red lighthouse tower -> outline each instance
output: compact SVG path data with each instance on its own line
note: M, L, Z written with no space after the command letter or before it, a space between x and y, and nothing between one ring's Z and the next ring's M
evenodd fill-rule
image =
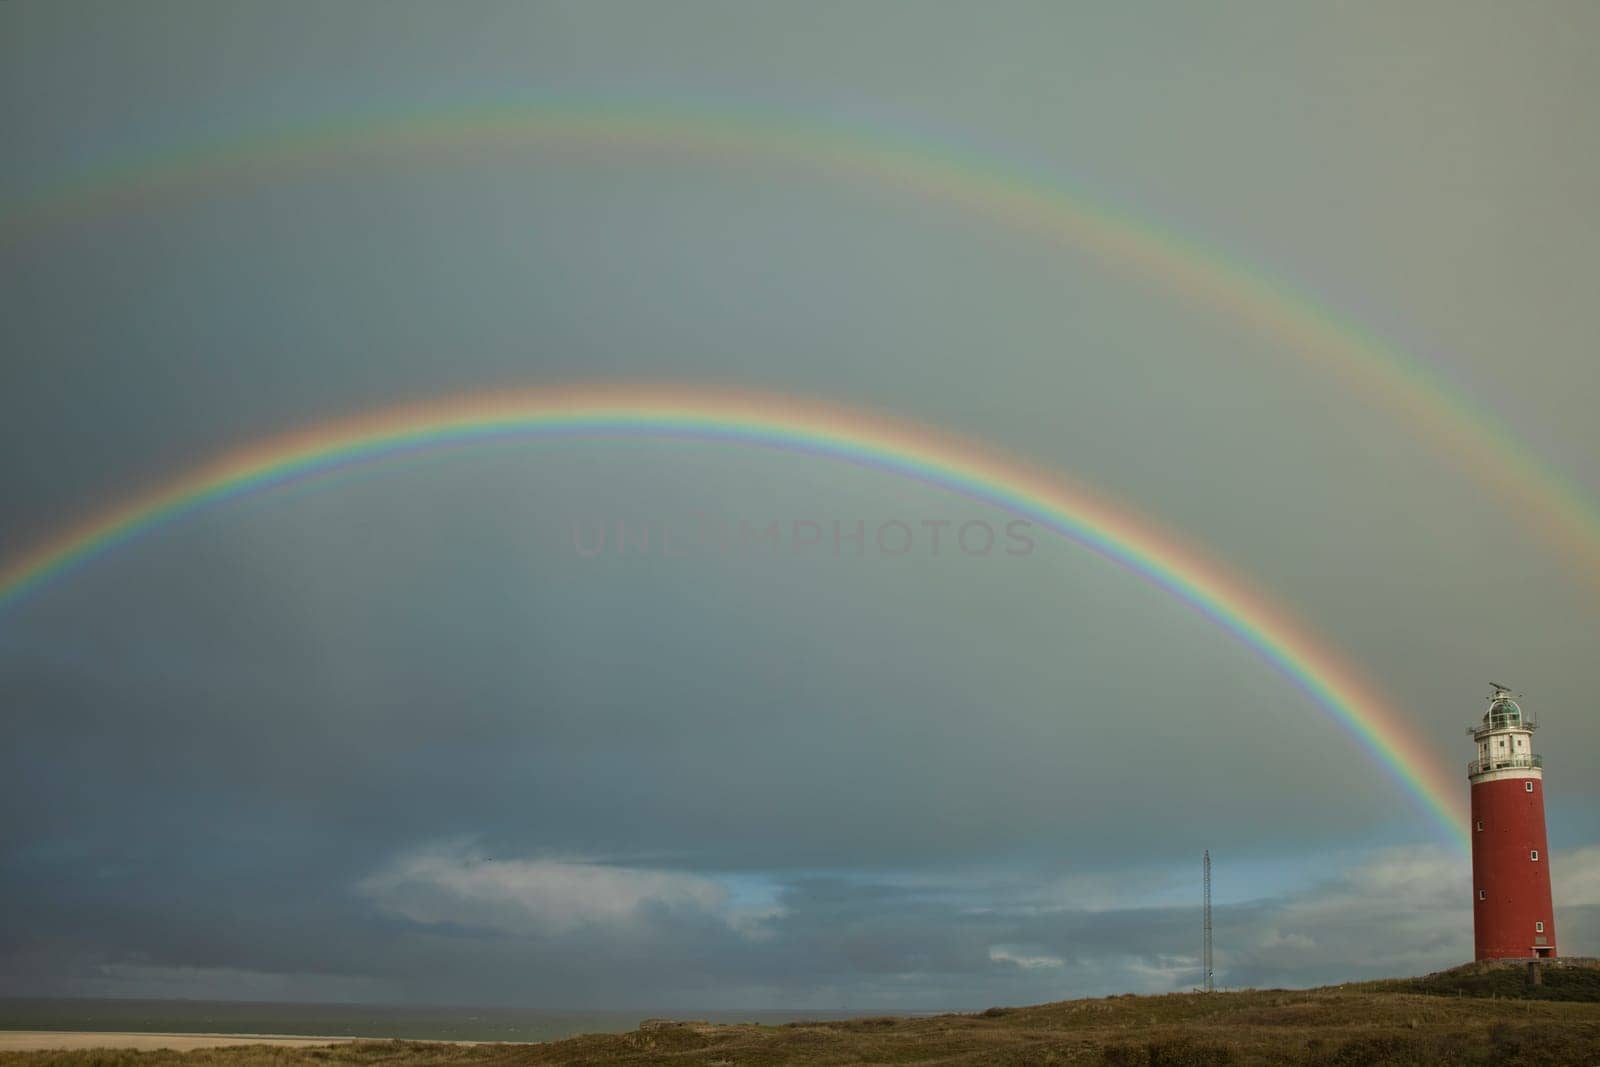
M1531 735L1537 725L1498 683L1481 723L1469 729L1477 745L1477 758L1470 764L1475 944L1475 959L1554 957L1556 952L1544 810L1542 758L1532 752Z

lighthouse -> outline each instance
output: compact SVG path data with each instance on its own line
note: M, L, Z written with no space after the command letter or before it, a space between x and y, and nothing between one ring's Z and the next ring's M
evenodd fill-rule
M1532 734L1537 725L1504 688L1496 684L1481 723L1469 728L1477 747L1477 758L1470 763L1472 861L1474 890L1475 959L1481 959L1553 957L1557 954L1544 811L1542 758L1532 752Z

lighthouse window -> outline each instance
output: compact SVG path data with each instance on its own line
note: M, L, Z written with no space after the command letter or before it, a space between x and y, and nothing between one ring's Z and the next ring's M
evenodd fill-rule
M1536 862L1539 860L1539 854L1538 850L1532 850L1530 853L1530 860Z
M1535 923L1535 928L1537 933L1543 933L1545 929L1545 925L1543 921L1539 921Z
M1534 786L1533 783L1530 779L1529 781L1525 781L1525 791L1531 794L1534 790Z
M1480 889L1478 892L1478 900L1486 900L1486 890Z
M1484 828L1483 821L1477 821L1475 827L1477 832L1482 832Z

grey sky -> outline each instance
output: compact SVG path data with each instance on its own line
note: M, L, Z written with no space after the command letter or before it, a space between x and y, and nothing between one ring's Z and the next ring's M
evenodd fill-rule
M660 1004L950 1006L1193 984L1198 852L1217 854L1228 982L1310 982L1452 964L1467 955L1466 870L1393 782L1293 687L1190 610L1069 543L1044 538L1027 558L581 560L564 541L573 518L1005 519L1004 514L878 473L731 447L608 441L457 455L210 511L100 560L0 618L0 991ZM1384 690L1450 767L1491 677L1523 688L1543 720L1562 949L1595 951L1600 729L1591 708L1600 595L1565 555L1428 437L1227 312L1088 253L883 188L780 167L688 158L581 159L506 151L345 163L225 183L36 231L0 248L0 558L228 446L335 415L448 393L571 380L709 382L838 398L988 441L1095 487L1215 555L1289 607ZM1592 6L1157 4L1074 10L1055 5L138 5L23 2L0 6L0 199L7 203L117 162L324 121L566 99L749 110L940 144L1070 188L1245 264L1400 350L1495 414L1590 500L1600 492L1592 257L1600 235ZM1360 921L1387 931L1364 955L1330 932Z

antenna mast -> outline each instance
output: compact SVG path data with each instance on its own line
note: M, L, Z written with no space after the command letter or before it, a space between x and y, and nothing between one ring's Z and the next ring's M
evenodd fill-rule
M1213 969L1211 880L1211 862L1208 849L1203 852L1203 954L1204 988L1207 993L1214 992Z

